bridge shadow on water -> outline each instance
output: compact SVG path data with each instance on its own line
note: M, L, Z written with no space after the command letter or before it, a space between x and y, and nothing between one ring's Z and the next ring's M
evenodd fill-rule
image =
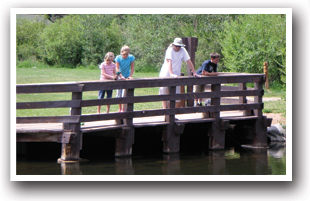
M132 150L132 156L148 156L163 155L163 139L162 141L163 126L157 126L155 127L143 127L135 129L135 139ZM97 132L95 133L88 133L83 135L82 149L80 153L80 157L86 159L96 160L113 159L115 152L115 137L106 137ZM179 153L184 154L191 154L209 151L208 146L209 142L208 129L208 125L201 123L197 123L195 124L187 124L184 129L184 132L180 136L180 149ZM57 143L47 142L35 143L37 142L17 142L17 157L32 160L40 160L44 159L49 160L54 160L60 157L61 153L61 144ZM232 129L226 131L225 144L225 149L240 149L241 144L246 144L251 142L250 129L245 131L244 128L240 130ZM104 132L110 132L111 136L117 132L112 130Z
M242 133L237 129L229 129L226 133L225 150L208 150L209 138L207 132L207 125L198 123L196 124L188 124L181 135L180 142L180 152L175 154L167 154L163 153L163 144L162 137L163 127L152 127L136 128L135 133L135 142L133 146L132 156L118 158L114 157L115 151L115 137L104 137L98 133L88 133L83 135L83 148L80 155L87 162L71 163L62 163L58 164L57 161L61 154L61 144L55 143L18 143L17 172L18 175L55 175L59 174L66 175L238 175L242 174L247 175L266 175L274 173L269 164L267 149L250 150L246 150L241 147L241 144L251 141L251 136L245 137L246 133ZM285 167L283 167L279 174L285 173Z

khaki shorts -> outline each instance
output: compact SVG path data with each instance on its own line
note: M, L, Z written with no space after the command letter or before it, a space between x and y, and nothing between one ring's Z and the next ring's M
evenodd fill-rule
M205 85L194 85L194 91L195 93L204 92L205 90Z
M160 87L159 90L159 95L162 95L169 94L168 87ZM176 94L179 94L180 92L180 86L177 86L176 89ZM181 101L180 100L176 100L177 103Z

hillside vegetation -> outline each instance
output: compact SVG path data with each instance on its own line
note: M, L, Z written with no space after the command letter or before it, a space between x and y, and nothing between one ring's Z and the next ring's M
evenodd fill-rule
M285 88L286 66L286 16L269 14L233 15L223 14L211 15L179 15L167 14L163 15L149 14L131 14L127 15L117 14L94 14L90 15L67 15L51 18L51 15L44 15L46 20L27 20L18 16L16 24L17 67L21 68L32 67L31 63L36 62L39 66L76 68L80 67L97 68L106 53L111 51L118 55L123 45L127 45L131 48L131 52L136 58L136 72L158 72L162 64L167 46L177 37L198 37L198 46L195 56L196 70L208 58L211 52L218 52L221 56L219 67L219 71L226 72L238 72L263 73L263 62L267 61L269 65L269 83ZM47 18L53 19L52 23Z

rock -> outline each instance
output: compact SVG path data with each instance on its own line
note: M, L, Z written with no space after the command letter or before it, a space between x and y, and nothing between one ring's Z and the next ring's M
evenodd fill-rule
M272 126L268 128L267 129L267 135L271 142L284 142L286 141L285 136L281 133L277 127L278 126Z
M281 124L278 123L274 125L279 131L284 137L286 133L286 131Z

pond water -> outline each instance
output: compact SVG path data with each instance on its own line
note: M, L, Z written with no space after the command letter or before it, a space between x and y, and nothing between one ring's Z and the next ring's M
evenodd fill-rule
M221 151L208 151L196 150L190 152L175 154L134 154L130 157L122 158L107 157L98 159L98 157L90 159L84 162L76 163L57 163L57 159L45 159L33 157L34 158L17 157L16 170L16 175L286 175L286 151L285 144L273 144L267 149L247 149L239 147L226 149Z

